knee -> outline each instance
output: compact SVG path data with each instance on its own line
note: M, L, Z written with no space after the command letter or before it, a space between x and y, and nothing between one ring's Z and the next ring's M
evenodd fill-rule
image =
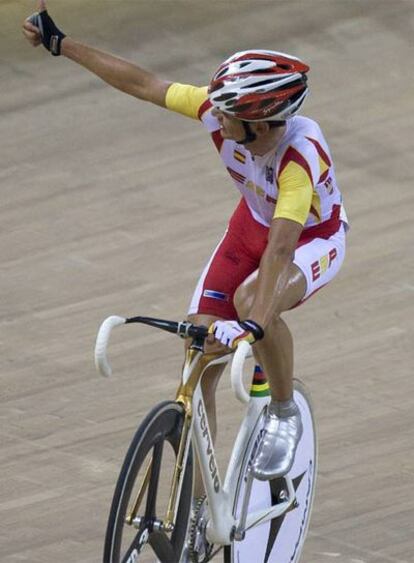
M292 336L290 331L286 323L280 315L275 315L272 319L269 324L266 328L265 336L273 342L275 341L282 342L287 340L292 341Z

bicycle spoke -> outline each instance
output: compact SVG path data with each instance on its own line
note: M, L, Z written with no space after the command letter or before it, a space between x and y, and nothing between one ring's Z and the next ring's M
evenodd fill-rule
M152 518L156 516L156 503L160 473L164 442L162 439L154 445L151 466L151 470L148 487L145 515L145 521L148 522Z
M153 549L156 555L160 561L167 561L173 563L177 561L177 555L171 542L165 533L165 532L158 531L152 533L149 539L149 543Z
M127 563L130 559L132 552L133 554L134 548L139 554L141 550L143 545L146 541L142 542L141 538L143 534L148 534L147 530L139 530L134 539L125 554L122 558L121 563Z

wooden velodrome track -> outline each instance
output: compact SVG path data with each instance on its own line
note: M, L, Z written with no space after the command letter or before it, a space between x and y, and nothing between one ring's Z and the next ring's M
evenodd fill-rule
M238 196L203 129L194 122L118 93L67 60L51 58L42 48L32 50L20 34L20 22L35 9L33 1L0 1L0 36L1 274L1 400L0 562L87 563L100 562L108 508L121 461L137 423L152 404L174 395L182 357L181 344L176 338L143 328L118 329L110 347L115 376L107 381L96 375L92 354L97 327L108 314L140 314L182 319L199 272L222 233ZM414 295L413 238L413 39L414 5L411 0L217 1L50 0L49 9L67 34L135 61L173 80L205 84L218 63L232 52L250 47L277 49L299 55L311 64L311 94L304 113L320 121L331 147L352 226L347 261L338 279L304 306L286 316L296 341L296 374L304 380L313 394L320 435L320 473L312 523L302 560L306 563L406 563L414 561L413 299ZM242 412L230 392L228 380L222 380L219 395L220 437L217 450L223 460Z

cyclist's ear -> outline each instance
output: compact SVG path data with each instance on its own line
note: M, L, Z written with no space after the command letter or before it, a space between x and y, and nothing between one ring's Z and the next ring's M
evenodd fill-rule
M255 133L259 136L261 136L265 134L267 134L270 129L270 124L264 121L260 121L258 122L252 122L251 121L250 126Z

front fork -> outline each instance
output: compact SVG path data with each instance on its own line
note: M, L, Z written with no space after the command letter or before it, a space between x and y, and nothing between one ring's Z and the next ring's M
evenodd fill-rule
M171 485L171 489L164 526L167 531L172 531L174 527L174 523L178 508L178 502L180 495L189 447L190 443L189 436L192 418L191 411L185 410L185 414L177 458L175 466Z
M157 525L166 532L172 532L174 528L174 523L178 508L178 502L184 475L189 446L189 432L191 425L191 412L185 411L183 426L181 434L177 457L171 484L171 489L165 518L162 520L157 520ZM145 471L141 486L137 494L134 502L125 519L125 524L139 528L143 519L137 516L141 504L149 484L152 465L152 458Z

